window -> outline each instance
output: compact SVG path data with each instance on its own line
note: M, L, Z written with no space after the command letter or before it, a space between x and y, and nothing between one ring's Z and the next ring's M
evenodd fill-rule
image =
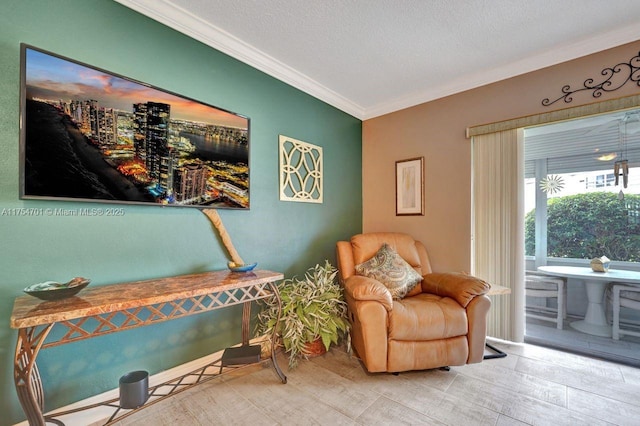
M628 111L534 128L525 130L525 254L536 258L536 265L547 263L539 257L551 258L589 259L604 255L616 261L640 262L640 111Z
M596 188L612 187L615 186L615 176L613 173L603 174L596 172L595 176L591 176L587 175L581 182L585 182L585 188L588 190Z

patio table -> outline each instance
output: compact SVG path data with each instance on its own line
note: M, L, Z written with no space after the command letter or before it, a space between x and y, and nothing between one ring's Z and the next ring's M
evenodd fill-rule
M613 282L640 283L640 272L624 270L610 270L607 272L595 272L589 267L557 266L540 266L537 270L549 275L575 279L584 283L587 292L588 304L584 320L575 321L569 324L571 327L579 331L590 334L605 337L612 337L612 327L608 323L606 319L604 301L604 294L607 284Z

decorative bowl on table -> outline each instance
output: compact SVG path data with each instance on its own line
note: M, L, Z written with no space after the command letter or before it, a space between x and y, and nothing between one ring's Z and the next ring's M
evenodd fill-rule
M603 256L599 258L593 258L590 263L591 269L595 272L608 272L610 264L610 260L605 256Z
M32 285L24 289L25 293L43 300L57 300L70 297L75 295L90 283L90 279L80 277L76 277L66 283L60 283L53 281L48 281Z
M233 272L247 272L252 270L257 266L257 262L252 263L248 264L241 264L233 262L228 262L227 267Z

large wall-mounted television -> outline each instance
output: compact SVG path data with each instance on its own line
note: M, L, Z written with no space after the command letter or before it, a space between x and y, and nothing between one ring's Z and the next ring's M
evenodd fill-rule
M179 206L249 209L250 190L249 183L250 121L247 117L37 48L22 43L21 51L20 193L20 198Z

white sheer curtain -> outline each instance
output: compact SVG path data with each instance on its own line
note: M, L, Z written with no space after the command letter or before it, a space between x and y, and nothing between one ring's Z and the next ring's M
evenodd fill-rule
M472 273L490 283L511 288L511 295L492 295L492 307L489 314L487 335L516 342L522 342L524 338L524 201L524 154L523 133L520 128L472 137Z

